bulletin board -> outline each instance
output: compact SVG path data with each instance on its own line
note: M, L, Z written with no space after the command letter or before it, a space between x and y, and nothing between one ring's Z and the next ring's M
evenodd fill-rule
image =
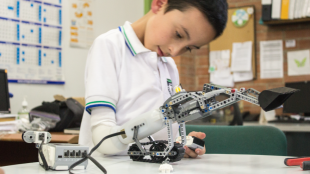
M252 41L252 67L253 79L256 79L257 76L256 71L256 54L255 29L255 10L254 6L243 6L245 7L231 8L228 11L228 19L226 28L221 36L209 44L209 52L211 51L230 50L230 53L232 53L233 48L233 43L238 42L243 42ZM250 8L254 9L253 10L251 15L249 15L249 19L247 23L243 26L242 27L238 26L237 26L233 23L232 16L236 10L242 9L246 11ZM230 63L231 65L231 60Z
M62 0L1 0L0 7L0 69L7 69L8 73L8 81L11 83L30 83L53 84L65 84L62 67L63 66L62 49Z

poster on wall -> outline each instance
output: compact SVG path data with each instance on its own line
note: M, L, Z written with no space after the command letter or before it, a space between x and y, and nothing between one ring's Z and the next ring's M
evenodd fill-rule
M0 7L0 69L7 69L9 82L14 83L32 83L55 84L65 84L62 66L62 0L1 0Z
M91 45L94 39L93 15L93 11L94 1L92 0L71 0L71 5L70 9L71 17L70 23L71 21L70 28L70 45L71 47L82 48L89 48Z

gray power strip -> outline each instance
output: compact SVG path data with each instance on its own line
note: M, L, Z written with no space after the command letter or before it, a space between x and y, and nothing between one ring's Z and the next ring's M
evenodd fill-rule
M88 154L88 149L90 149L86 146L81 146L77 144L56 144L51 143L47 144L43 144L42 146L42 150L46 160L49 167L49 169L58 170L68 170L71 165L76 162L83 158L85 154ZM72 169L86 169L88 163L88 159L82 163L74 168ZM44 165L40 157L39 160L40 165Z

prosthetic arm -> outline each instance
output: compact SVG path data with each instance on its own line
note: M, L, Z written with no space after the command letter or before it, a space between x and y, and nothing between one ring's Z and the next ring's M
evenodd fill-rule
M121 131L125 131L125 134L109 139L106 143L101 145L100 152L108 153L112 148L114 152L125 150L128 144L135 142L129 149L128 154L134 161L156 162L160 163L164 161L168 161L172 162L181 160L184 155L184 151L183 147L186 143L186 137L185 122L206 117L212 115L213 111L220 109L233 104L241 100L243 100L259 106L265 111L269 111L279 107L297 90L285 87L262 91L261 93L253 89L249 89L241 88L240 90L222 87L212 84L205 84L202 91L192 92L187 92L179 87L175 89L177 93L167 99L163 105L159 108L141 115L129 121L121 126L115 126L110 128L110 134ZM156 141L149 137L150 142L140 142L140 140L151 135L164 128L167 127L168 140ZM172 125L173 121L179 123L180 127L181 143L175 143L172 139ZM102 131L107 131L98 129L98 130L95 129L93 137L98 137L102 138ZM227 99L218 102L215 97L221 94L227 96ZM145 149L144 145L151 145L150 149ZM150 156L152 159L142 159L146 156Z

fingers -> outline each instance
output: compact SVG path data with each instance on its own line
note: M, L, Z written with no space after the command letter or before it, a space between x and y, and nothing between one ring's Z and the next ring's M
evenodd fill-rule
M192 136L196 137L200 139L204 139L206 136L206 134L202 132L198 132L192 131L194 132L190 132L188 135L188 136Z
M185 153L184 158L185 156L186 155L191 158L195 158L199 155L198 154L194 152L194 151L190 149L186 146L184 146L185 150Z
M204 149L198 149L200 148L195 149L195 153L199 155L201 155L205 154L205 150L206 152L205 147L204 145Z

